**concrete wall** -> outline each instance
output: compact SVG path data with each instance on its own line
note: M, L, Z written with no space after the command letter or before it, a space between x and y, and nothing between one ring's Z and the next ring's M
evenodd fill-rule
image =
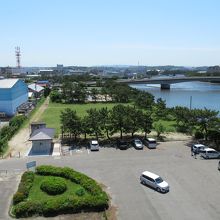
M39 141L32 141L32 148L31 150L33 156L33 154L40 155L46 155L50 154L51 150L51 148L52 140L43 140Z
M11 88L3 88L5 89L0 88L0 112L4 112L9 116L13 116L15 113L16 115L17 107L24 103L28 101L28 90L27 86L22 80L18 80L18 82Z

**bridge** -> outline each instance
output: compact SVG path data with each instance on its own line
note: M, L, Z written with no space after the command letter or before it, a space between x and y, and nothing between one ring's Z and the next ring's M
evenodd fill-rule
M152 78L134 79L119 79L115 81L119 83L134 84L159 84L161 85L161 89L170 89L170 85L172 84L186 82L198 81L203 82L220 83L220 77L171 77L167 78Z

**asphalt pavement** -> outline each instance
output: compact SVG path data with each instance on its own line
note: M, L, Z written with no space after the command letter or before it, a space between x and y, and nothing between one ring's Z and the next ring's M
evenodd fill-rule
M205 160L199 157L195 160L191 155L190 149L187 145L187 142L180 141L170 142L160 143L155 150L150 150L146 148L143 150L128 149L123 151L112 148L102 148L97 152L91 152L85 149L73 151L72 155L66 156L29 157L14 159L0 160L0 170L7 170L9 175L0 174L0 219L7 219L8 206L19 181L19 174L24 171L26 162L36 160L38 165L43 164L49 164L59 166L68 166L86 174L95 179L106 186L106 189L111 196L113 205L118 208L118 220L142 220L146 219L161 220L208 220L220 220L220 173L217 169L218 160ZM170 186L170 192L163 194L159 193L148 187L140 184L139 178L141 173L146 170L153 172L161 176Z

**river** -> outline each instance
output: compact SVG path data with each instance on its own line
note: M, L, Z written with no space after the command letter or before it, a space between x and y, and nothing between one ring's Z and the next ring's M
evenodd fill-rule
M172 84L170 90L161 90L159 84L134 84L130 85L131 87L146 91L150 93L155 96L155 100L159 98L161 98L166 101L167 107L184 106L190 108L190 98L191 100L191 108L198 108L203 109L205 108L218 111L220 112L220 84L217 84L205 82L183 82L185 83L180 83Z

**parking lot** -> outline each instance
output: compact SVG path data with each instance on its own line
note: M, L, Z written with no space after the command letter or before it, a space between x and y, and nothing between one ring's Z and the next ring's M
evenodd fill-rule
M161 219L166 220L175 219L211 220L220 219L220 173L217 169L218 160L204 160L199 157L195 159L191 156L190 149L185 142L181 141L177 142L167 142L159 144L157 150L150 150L146 148L143 150L136 150L132 148L123 151L112 148L101 148L100 151L92 152L86 149L72 151L72 155L59 157L43 157L35 158L15 159L0 161L0 165L2 169L24 168L27 161L36 160L38 164L51 164L59 166L69 166L77 170L85 173L105 185L112 198L112 204L118 208L118 219L126 220ZM170 192L163 194L159 193L152 189L140 184L139 178L141 173L146 170L153 172L159 175L170 184Z

